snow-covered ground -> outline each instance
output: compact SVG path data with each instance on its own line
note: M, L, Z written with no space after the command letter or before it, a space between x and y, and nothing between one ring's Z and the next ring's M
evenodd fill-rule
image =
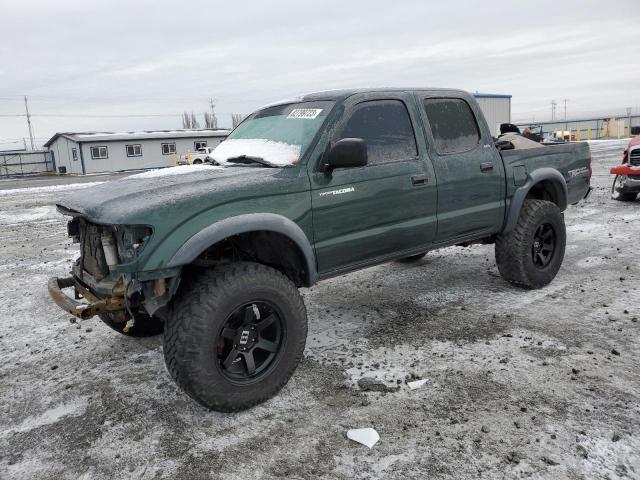
M637 250L640 227L640 204L610 201L608 167L618 164L626 141L592 142L595 190L588 200L567 210L568 246L564 265L554 283L539 291L522 291L505 284L496 270L492 246L454 247L431 253L415 264L390 263L336 278L303 291L311 325L304 359L291 381L276 398L238 415L208 412L191 401L173 384L164 368L160 338L139 340L121 337L95 319L76 324L47 297L47 277L66 274L78 248L66 238L65 221L52 206L63 190L82 186L22 189L22 182L2 183L0 206L0 479L222 478L538 478L640 478L640 268ZM345 438L348 428L375 427L382 439L370 450ZM401 388L393 392L361 392L356 382L365 375ZM427 379L423 388L409 390L406 377Z

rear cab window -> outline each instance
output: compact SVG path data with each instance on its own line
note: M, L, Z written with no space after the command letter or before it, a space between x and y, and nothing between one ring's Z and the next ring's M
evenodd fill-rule
M391 162L404 161L416 158L418 154L415 135L407 108L401 100L370 100L357 104L352 110L349 117L343 125L336 139L351 138L360 138L364 140L367 146L368 164L372 165Z
M480 142L480 133L476 119L468 103L464 99L450 98L428 98L423 100L423 105L435 144L435 149L438 154L443 155L465 152L474 149Z

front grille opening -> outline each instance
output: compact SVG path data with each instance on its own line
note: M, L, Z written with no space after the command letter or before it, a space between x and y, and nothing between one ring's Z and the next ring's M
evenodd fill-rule
M636 148L638 149L631 150L629 154L629 164L633 166L640 166L640 148Z
M107 264L101 240L101 235L105 227L81 220L79 226L80 233L81 257L81 262L83 269L97 280L101 280L109 274L109 268Z

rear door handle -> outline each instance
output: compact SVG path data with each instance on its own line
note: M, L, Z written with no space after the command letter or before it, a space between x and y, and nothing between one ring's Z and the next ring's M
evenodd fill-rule
M427 183L429 178L425 175L412 175L411 178L412 184L415 186L423 185Z
M480 168L481 172L485 173L493 170L494 167L492 162L485 162L480 164Z

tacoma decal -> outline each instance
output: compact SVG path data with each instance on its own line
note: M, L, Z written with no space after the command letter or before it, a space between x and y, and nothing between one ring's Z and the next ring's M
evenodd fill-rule
M348 187L346 188L335 190L322 192L318 195L320 196L331 195L339 195L347 193L354 192L356 188L352 187Z

